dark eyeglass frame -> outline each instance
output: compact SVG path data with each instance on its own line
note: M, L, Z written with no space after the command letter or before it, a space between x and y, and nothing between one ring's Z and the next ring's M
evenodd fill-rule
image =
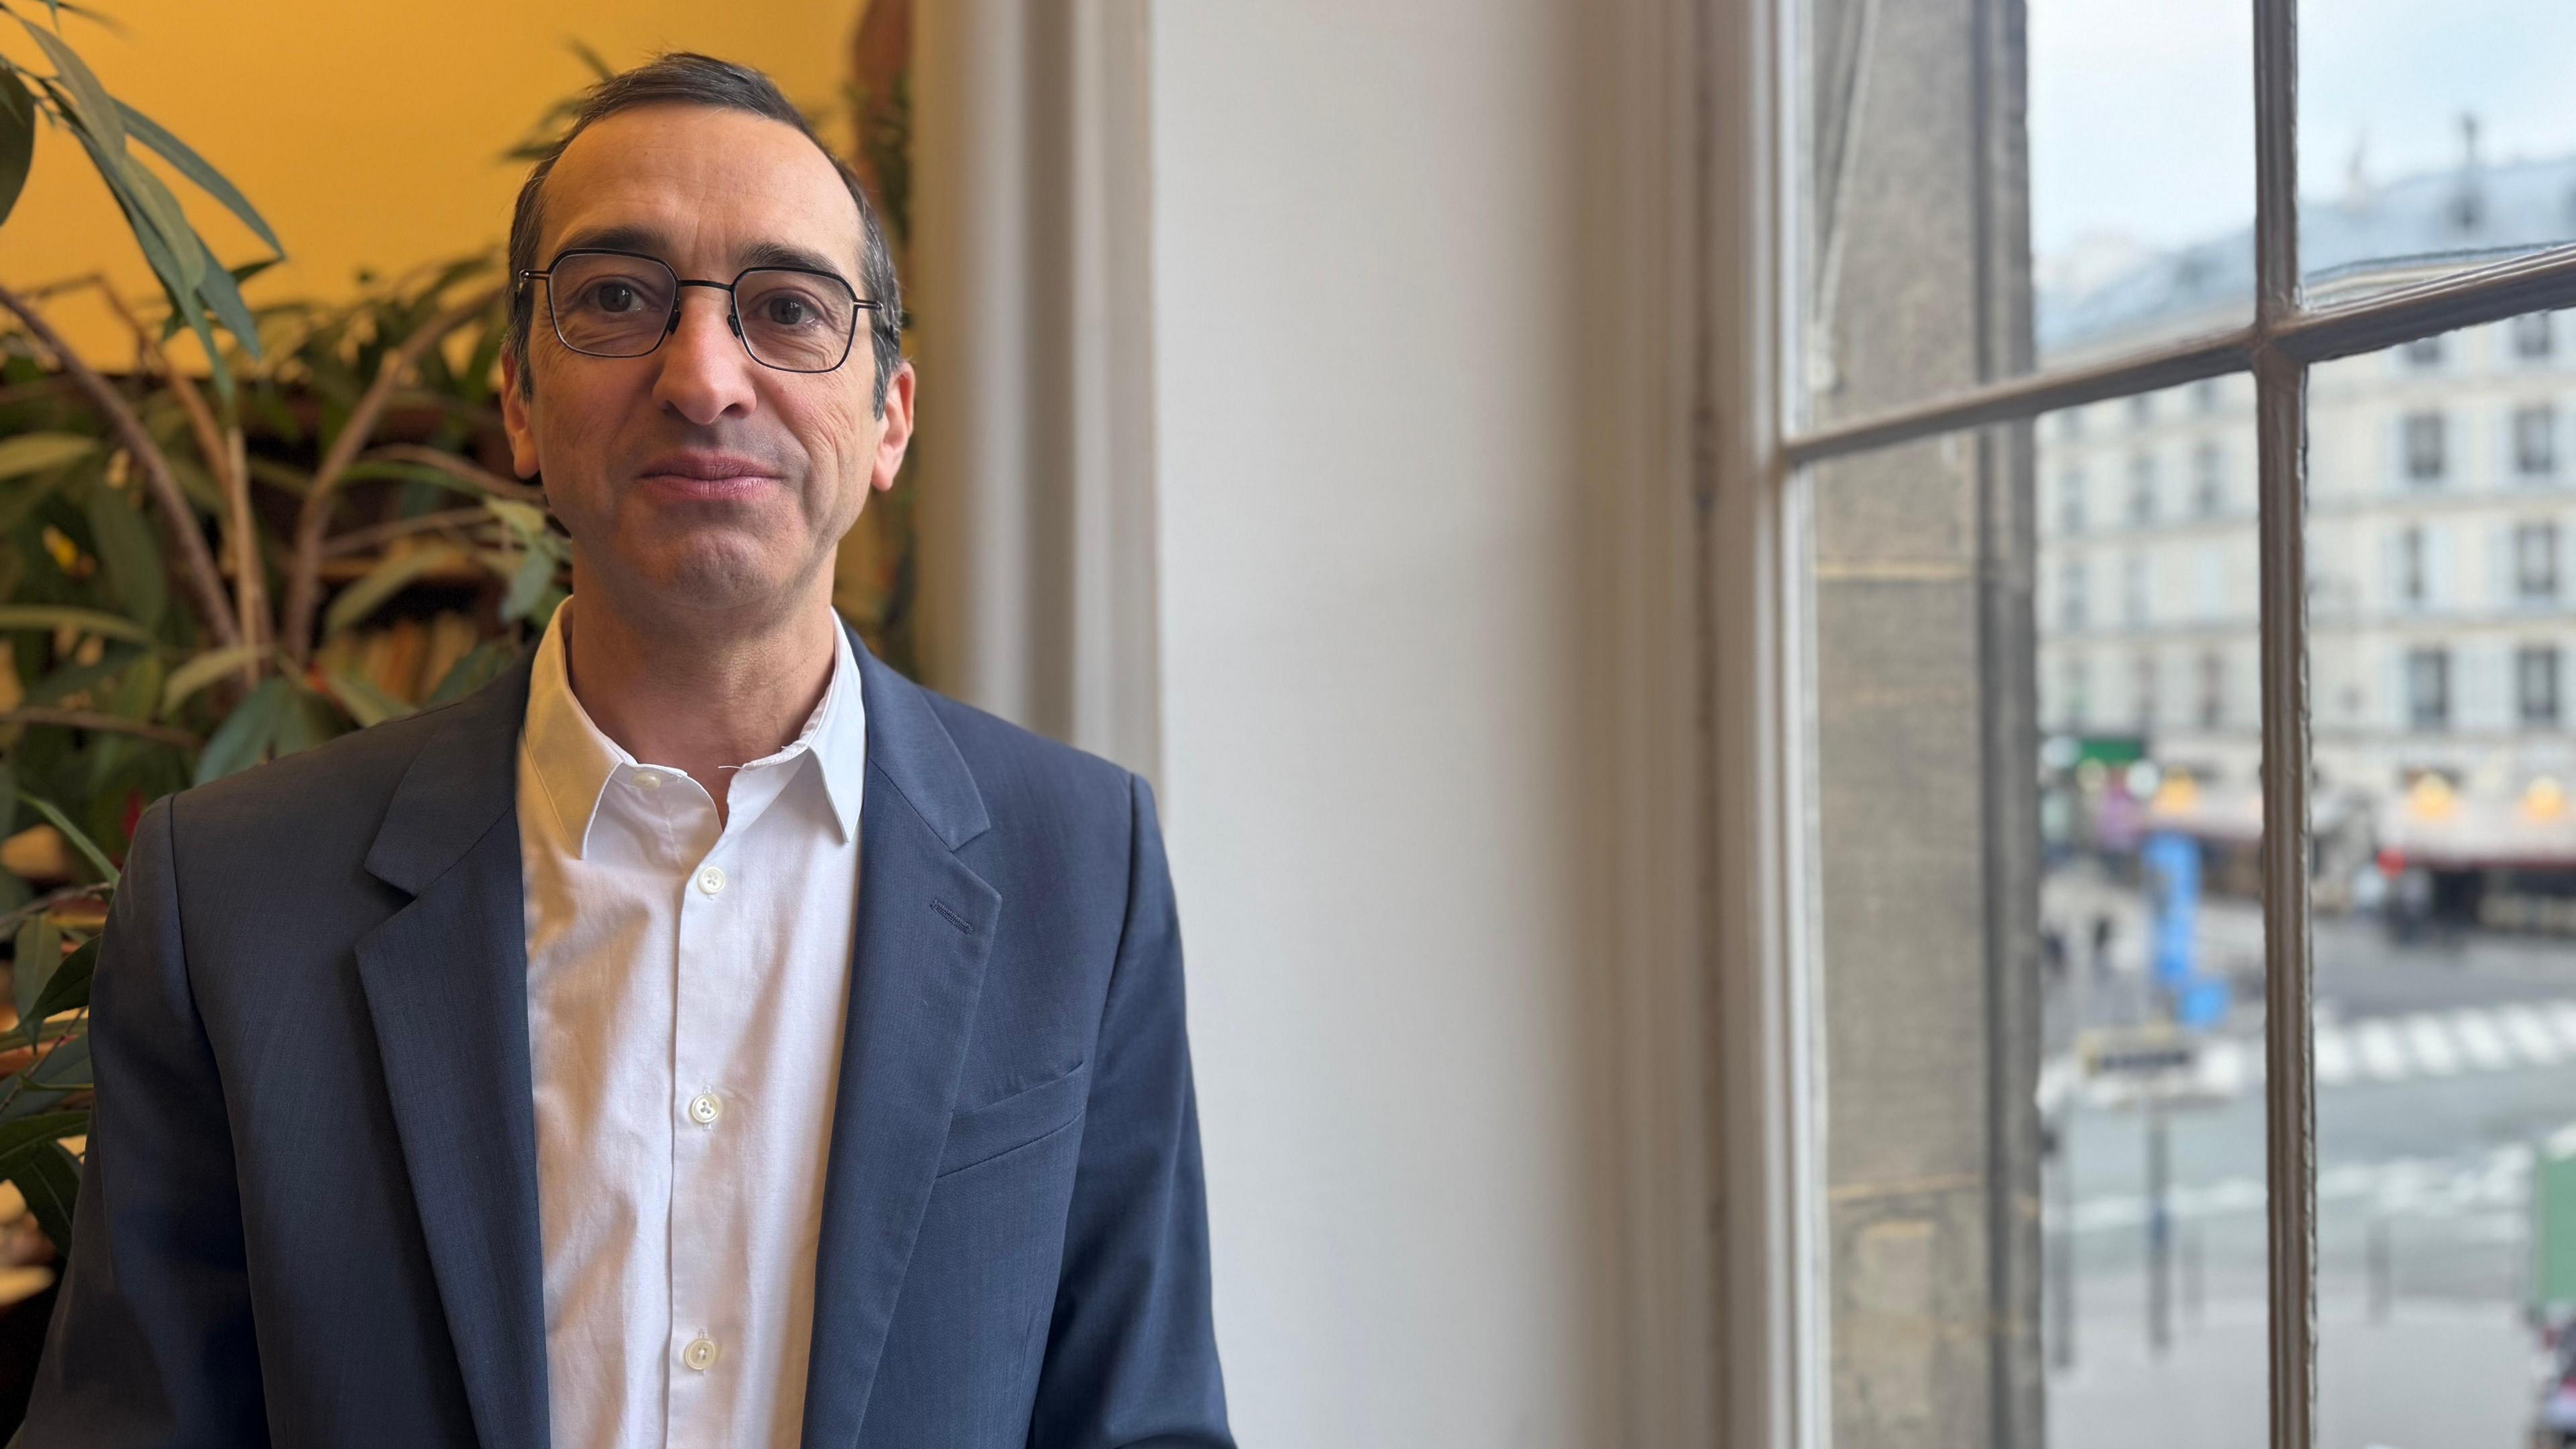
M520 286L532 281L547 281L547 310L550 325L562 347L579 355L612 359L627 359L651 355L676 329L681 317L682 288L703 287L726 292L726 323L752 361L769 369L801 375L818 375L832 372L843 366L854 347L860 312L882 316L883 303L859 296L847 280L828 270L787 265L763 264L741 269L731 282L684 278L663 258L647 253L610 248L571 248L557 254L544 270L521 269L516 275ZM550 276L569 259L586 256L610 256L653 263L672 276L674 285L669 315L650 347L633 354L600 353L575 346L564 336L555 309ZM831 366L811 369L784 367L759 357L745 336L739 314L737 289L744 278L756 272L782 272L828 279L849 294L854 306L842 353ZM872 332L879 323L871 321Z

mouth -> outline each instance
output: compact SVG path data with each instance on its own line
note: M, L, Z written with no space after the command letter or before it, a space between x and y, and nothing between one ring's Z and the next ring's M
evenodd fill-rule
M753 496L783 481L777 471L755 459L739 455L701 452L682 452L649 459L637 476L638 487L676 499L711 501L737 500Z

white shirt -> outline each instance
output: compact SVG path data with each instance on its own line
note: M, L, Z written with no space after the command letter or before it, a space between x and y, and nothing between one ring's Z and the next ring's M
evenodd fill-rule
M518 781L552 1442L560 1449L636 1449L640 1446L795 1446L800 1436L813 1307L814 1268L854 932L865 728L857 662L841 628L828 690L794 742L731 773L723 824L707 791L683 771L640 762L599 730L568 687L564 632L578 600L559 607L537 648L519 757Z

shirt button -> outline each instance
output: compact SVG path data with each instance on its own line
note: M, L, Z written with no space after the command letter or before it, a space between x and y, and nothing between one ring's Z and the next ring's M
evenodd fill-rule
M639 788L649 790L657 788L662 782L661 776L655 772L646 771L637 773L635 782Z
M710 1368L718 1358L718 1347L712 1340L704 1336L700 1336L689 1343L682 1352L683 1363L691 1370L703 1372Z
M694 1097L688 1105L687 1112L692 1120L702 1126L714 1123L720 1115L722 1108L720 1099L714 1093L701 1093Z
M720 867L707 866L698 874L697 883L700 889L709 896L717 895L722 891L726 883L726 875Z

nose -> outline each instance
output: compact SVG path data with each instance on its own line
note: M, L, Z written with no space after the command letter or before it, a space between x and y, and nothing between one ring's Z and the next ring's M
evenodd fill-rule
M721 290L683 287L674 329L656 351L659 366L654 389L656 400L699 425L709 425L726 416L747 416L757 409L756 364L730 326L729 295Z

